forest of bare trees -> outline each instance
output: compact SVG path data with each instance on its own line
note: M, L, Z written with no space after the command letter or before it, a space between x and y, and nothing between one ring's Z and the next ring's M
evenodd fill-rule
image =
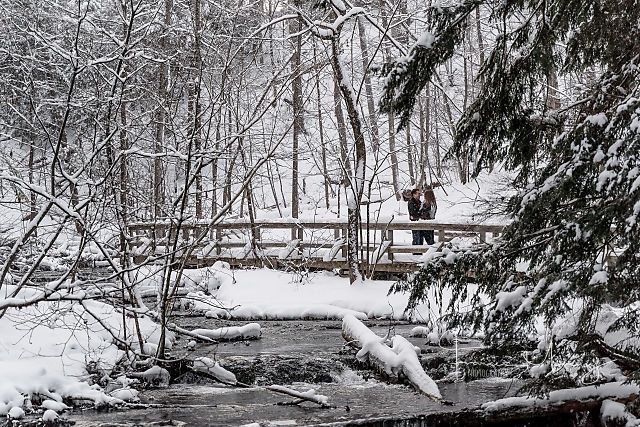
M29 224L34 233L48 213L59 211L58 231L71 223L86 241L101 240L98 230L107 227L120 234L119 248L124 251L127 241L126 225L133 222L167 220L179 228L183 220L216 220L231 215L255 219L259 212L277 210L279 216L297 218L302 210L323 207L338 216L346 210L355 225L363 193L368 201L398 198L401 191L414 185L453 180L468 181L474 166L468 155L445 159L459 114L477 93L477 75L493 37L480 9L469 19L463 50L446 64L418 98L414 115L400 132L392 114L380 114L377 103L384 81L377 72L384 62L402 57L424 27L425 4L382 3L362 7L334 1L319 7L303 3L211 3L204 1L175 2L168 0L160 3L141 1L95 3L60 3L14 2L3 6L2 79L3 192L16 192L14 211L34 221ZM358 250L357 231L351 231L352 255ZM23 236L26 242L32 234L28 230Z

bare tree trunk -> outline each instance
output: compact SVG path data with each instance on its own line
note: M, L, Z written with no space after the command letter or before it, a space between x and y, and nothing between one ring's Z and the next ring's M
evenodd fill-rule
M390 157L392 176L392 183L396 199L399 201L401 197L401 193L399 185L399 178L398 161L395 142L395 117L393 113L388 113L388 132L389 138L388 138ZM388 28L388 20L386 14L387 6L386 8L385 0L380 0L379 5L381 13L383 27ZM386 61L390 60L391 56L390 50L387 43L384 50L384 56Z
M397 201L401 199L401 192L399 186L399 178L398 161L396 149L395 138L395 117L393 113L389 113L388 116L389 148L392 174L392 178L393 186Z
M379 131L375 107L370 74L368 71L369 58L365 27L361 19L357 18L359 37L362 60L362 66L365 90L367 100L368 120L372 141L372 150L375 152L379 151L380 143Z
M462 42L463 48L463 77L464 81L463 104L463 111L465 111L467 107L468 103L469 95L469 73L468 68L470 65L468 59L467 61L467 56L471 47L470 43L468 43L469 29L467 25L467 38Z
M292 102L293 108L293 134L292 157L292 181L291 204L291 213L293 218L298 218L299 214L299 139L303 129L303 119L302 111L303 107L302 92L302 80L300 67L301 63L301 35L296 35L294 39L294 53L292 59L292 73L294 74L293 83L293 98ZM290 34L295 34L299 33L301 26L300 19L290 20ZM291 240L297 238L296 234L297 230L292 229Z
M549 110L556 110L561 107L561 103L558 94L558 81L556 69L554 68L548 73L547 78L547 84L546 105Z
M411 123L407 123L405 131L406 139L406 149L408 165L409 174L412 182L416 183L416 176L414 168L414 159L412 143L411 132Z
M259 240L260 240L256 223L255 211L253 195L252 189L252 185L248 183L245 189L245 197L247 201L247 210L249 217L251 228L250 226L251 237L250 241L252 250L254 257L258 258L258 244Z
M123 227L120 234L120 250L121 254L126 253L126 244L125 227L128 221L129 211L129 205L128 186L129 180L127 162L127 157L124 153L129 149L129 143L127 135L127 113L126 102L122 101L120 107L120 120L121 124L120 135L120 152L121 152L119 170L120 174L119 179L119 196L120 200L119 204L120 215Z
M225 164L226 172L224 185L223 192L223 205L226 205L231 199L232 195L232 191L231 184L233 171L238 153L238 150L236 150L234 156L226 160ZM227 116L228 121L227 123L228 133L230 136L233 132L231 112L229 108ZM232 210L230 208L230 213Z
M193 139L195 152L199 157L201 154L201 107L200 98L202 67L201 44L201 4L200 0L192 0L192 13L194 37L194 45L192 55L192 65L191 69L192 77L188 86L189 92L189 101L191 117L190 123L192 124L191 135ZM195 210L196 218L200 219L203 218L203 189L201 168L197 169L195 179Z
M443 175L442 164L440 152L440 141L439 132L440 134L439 119L438 121L439 116L436 109L434 131L435 143L433 148L435 152L436 168L437 175L440 177ZM437 91L434 91L435 100L434 109L439 103L439 97Z
M427 83L425 93L425 104L424 108L425 112L424 123L424 140L425 164L429 172L429 182L433 181L432 170L431 155L429 151L431 136L431 94L430 83Z
M327 166L326 145L325 146L322 112L322 108L320 90L320 84L319 71L317 61L317 57L315 39L313 47L314 51L314 67L316 74L316 83L315 81L317 98L318 118L318 127L320 140L321 152L322 172L324 179L324 183L325 203L326 209L330 209L330 179Z
M218 192L217 188L218 182L218 161L220 146L220 140L221 136L220 129L220 122L216 123L215 140L215 153L214 157L212 161L211 170L211 213L212 218L217 214L218 210Z
M423 187L426 182L427 159L428 153L428 148L426 130L426 124L424 101L421 96L419 99L419 124L420 130L419 159L420 177L418 183L419 187Z
M156 155L153 160L153 178L152 182L153 206L153 215L154 219L162 217L163 206L165 202L163 171L163 163L159 155L166 149L165 145L166 129L166 112L168 97L168 59L161 62L160 66L158 84L158 96L160 103L157 110L156 119L155 151ZM166 54L168 33L171 21L172 0L165 0L163 33L160 40L160 47L162 54Z
M481 27L480 7L476 7L475 15L476 25L478 44L480 64L481 68L485 61L484 50L483 37Z
M366 166L366 152L365 139L362 130L362 124L355 101L355 96L346 76L339 57L339 49L337 37L331 39L332 53L331 59L336 81L344 99L354 138L355 152L355 166L353 184L345 191L350 192L348 199L348 247L347 251L348 257L350 282L353 284L362 280L362 276L360 271L359 242L358 234L360 222L360 202L362 198Z
M462 184L466 184L469 178L468 174L469 170L468 163L468 154L466 150L464 150L461 155L457 156L457 161L459 176L460 180ZM454 135L455 131L455 126L452 113L449 99L441 89L441 93L445 109L446 117L450 135ZM442 81L441 81L439 76L435 74L439 84L442 85Z
M338 81L334 78L334 109L336 117L339 142L340 146L342 166L343 168L342 180L344 185L348 187L348 182L349 178L352 174L348 152L347 143L346 125L344 115L342 108L342 97Z
M268 177L268 179L274 200L275 205L278 210L280 217L282 217L283 213L279 203L278 198L277 192L275 186L275 178L272 172L272 170L268 161L266 165L266 166Z
M29 185L35 185L34 179L35 165L34 166L35 158L35 148L34 146L35 142L35 138L29 138L28 170L29 169L28 173ZM28 220L31 221L36 217L37 213L37 202L36 193L33 191L30 192L29 211ZM34 237L37 237L37 228L34 233Z

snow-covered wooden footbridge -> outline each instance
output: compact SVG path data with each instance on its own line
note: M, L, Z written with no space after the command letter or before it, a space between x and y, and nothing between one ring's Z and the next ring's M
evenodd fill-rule
M244 219L226 221L217 223L197 222L176 222L164 221L129 224L131 251L137 258L150 260L175 250L183 258L188 266L206 266L220 260L238 266L267 266L278 268L346 269L346 240L347 222L343 220L302 220L282 218L278 219L263 219L252 222ZM416 246L411 244L411 230L434 230L436 246L456 237L484 243L503 232L503 225L464 223L444 223L433 221L415 222L391 219L362 223L360 235L362 266L369 271L401 273L417 270L419 257L415 254L422 254L430 248L426 245Z

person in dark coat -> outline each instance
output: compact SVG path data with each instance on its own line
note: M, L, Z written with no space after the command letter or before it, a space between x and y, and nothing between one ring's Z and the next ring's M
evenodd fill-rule
M421 199L422 191L418 188L416 188L411 191L411 197L408 202L409 219L412 221L418 221L421 219L425 219L429 214L431 208L431 204L422 204ZM434 244L434 235L433 230L412 230L412 245L422 245L426 241L427 244Z

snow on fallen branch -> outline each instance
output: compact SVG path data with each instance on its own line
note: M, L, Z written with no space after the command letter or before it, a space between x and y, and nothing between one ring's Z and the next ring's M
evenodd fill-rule
M353 342L359 349L355 357L360 361L366 362L378 371L393 379L404 379L418 391L438 402L442 402L442 396L436 384L426 373L420 363L414 346L402 336L393 336L392 341L392 349L384 343L385 339L378 336L353 316L345 316L343 320L342 335L347 342Z
M299 392L290 388L279 385L272 385L264 387L268 390L279 393L288 395L299 399L305 401L309 401L317 404L323 407L331 407L328 403L328 397L320 394L316 394L315 389L310 389L305 392Z
M250 385L239 382L234 374L223 367L218 363L209 358L203 357L199 357L194 360L191 370L193 372L218 381L223 384L241 387L251 387ZM302 401L308 401L319 405L326 408L332 407L328 402L328 397L323 395L317 394L313 388L305 392L301 392L279 385L271 385L262 387L267 390L297 398L299 400L293 403L299 403Z
M438 425L456 425L479 426L491 424L510 425L536 417L557 420L560 414L586 413L592 411L599 411L602 421L608 421L615 419L625 419L629 421L636 421L628 417L623 404L637 400L640 393L640 386L621 382L613 382L599 385L551 391L547 398L540 398L521 396L505 398L485 403L475 408L447 413L441 413L426 417L427 424L430 420L438 421Z
M210 339L222 341L227 340L260 339L261 335L261 326L257 323L250 323L243 326L237 327L226 327L215 329L196 329L190 332L197 336L202 336Z
M518 408L539 408L563 405L570 401L577 402L584 402L608 400L619 401L635 400L640 394L640 387L636 384L626 384L622 382L613 382L603 384L576 388L572 389L563 389L550 392L547 398L538 398L522 396L505 398L483 404L481 408L486 411L491 412L505 410L505 409L512 410Z

